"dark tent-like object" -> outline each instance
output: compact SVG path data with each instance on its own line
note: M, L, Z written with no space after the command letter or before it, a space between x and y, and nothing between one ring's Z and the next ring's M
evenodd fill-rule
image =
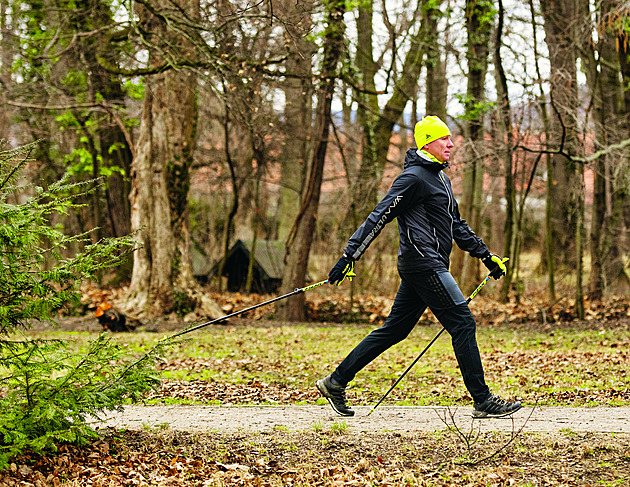
M252 292L264 294L277 292L280 288L284 267L284 261L285 245L283 241L275 240L257 240L253 268ZM253 241L238 240L229 251L223 271L223 276L227 277L227 289L231 292L237 292L245 289L249 263ZM220 262L216 262L210 274L217 275Z

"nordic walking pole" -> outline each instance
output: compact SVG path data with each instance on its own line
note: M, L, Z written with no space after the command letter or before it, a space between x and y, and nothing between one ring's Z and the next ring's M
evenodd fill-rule
M390 388L382 397L375 406L373 406L366 416L368 416L375 410L404 377L414 366L426 352L441 335L446 329L442 327L440 331L437 334L417 357L407 368L402 374ZM490 279L491 275L490 274L484 278L484 279L471 294L467 299L465 303L468 303L474 298Z
M186 329L175 334L161 339L160 341L166 341L202 328L214 324L221 322L244 313L275 302L320 286L328 282L328 280L324 280L302 288L296 288L291 292L283 295L255 305L250 307L230 314Z

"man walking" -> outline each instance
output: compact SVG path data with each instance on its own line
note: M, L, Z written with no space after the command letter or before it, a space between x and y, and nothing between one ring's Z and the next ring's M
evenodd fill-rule
M339 284L353 275L354 262L359 259L386 224L397 218L400 238L397 266L401 282L390 313L382 327L371 332L352 350L332 374L316 382L317 388L337 413L343 416L353 416L354 412L347 404L345 388L358 372L387 349L406 338L428 307L451 336L453 347L465 385L474 400L474 417L500 417L512 414L521 408L521 403L505 401L492 394L485 382L483 369L476 339L476 324L465 298L449 271L450 254L454 240L459 247L474 257L481 259L494 279L499 279L506 271L504 260L490 252L485 244L460 217L449 179L445 174L453 145L450 131L445 123L436 116L427 116L415 125L414 136L418 149L407 150L403 171L395 180L387 194L350 238L342 256L330 272L328 278L329 284Z

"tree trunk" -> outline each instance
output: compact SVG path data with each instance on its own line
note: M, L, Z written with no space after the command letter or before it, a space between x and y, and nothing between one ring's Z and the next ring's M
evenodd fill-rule
M420 22L420 26L415 34L410 39L410 48L405 57L400 76L395 81L392 95L386 103L376 120L365 124L363 141L364 145L362 166L359 170L359 178L366 177L373 179L361 184L366 188L372 188L370 192L370 199L361 198L362 205L357 204L356 211L359 221L363 220L373 208L378 198L377 189L381 181L385 165L388 159L391 138L395 124L399 121L407 104L414 95L423 65L424 53L428 45L437 47L435 32L427 32L427 28ZM374 66L370 64L370 58L364 60L364 68L362 72L367 87L374 83ZM375 111L374 105L376 96L368 99L365 105L367 111ZM437 16L436 10L430 9L427 14L433 18ZM361 41L360 45L369 48L367 41ZM366 30L369 22L366 16L364 21ZM428 35L431 41L426 41ZM371 139L373 146L369 146ZM439 98L436 103L441 103Z
M448 81L446 77L446 64L442 58L442 50L439 43L439 38L436 34L438 31L438 21L444 15L440 7L444 0L435 1L425 1L423 8L423 24L425 32L426 53L424 62L426 69L426 115L436 115L442 120L446 122L447 115L446 110L448 86Z
M351 201L340 229L344 235L355 230L358 226L377 203L379 195L378 191L380 179L379 162L376 150L375 132L380 113L375 81L377 66L373 58L373 0L361 4L358 8L357 29L357 43L359 47L356 54L356 63L362 91L356 91L355 95L357 102L357 121L360 128L361 138L361 158L356 173L348 174ZM349 305L351 310L353 304L355 286L365 284L369 279L369 270L365 265L357 269L358 278L349 284L351 298Z
M554 243L552 237L552 232L550 194L553 190L553 167L551 161L551 155L545 153L546 187L545 228L544 245L541 255L541 261L545 262L548 278L548 294L550 302L555 302L556 298L555 289L555 274ZM537 103L543 125L543 131L544 143L547 149L550 141L550 125L545 92L543 85L543 80L540 69L540 57L538 47L537 38L534 34L533 41L534 64L536 71L536 83L539 89L537 97ZM534 32L538 31L538 25L533 0L529 0L529 9Z
M343 19L346 3L342 0L332 0L327 8L327 24L324 41L323 65L321 74L322 84L319 92L316 116L316 143L308 181L303 201L287 243L286 265L281 288L283 293L289 292L297 287L302 287L305 282L309 255L315 228L326 153L331 121L331 105L333 97L338 65L342 55L345 26ZM278 313L283 319L291 321L303 321L305 317L305 294L298 294L281 303Z
M364 92L358 92L356 96L358 101L357 118L361 130L362 138L361 163L352 188L352 201L350 207L351 219L347 219L348 223L356 228L355 223L363 220L376 204L378 200L378 188L380 180L379 161L376 148L375 131L380 112L376 91L375 78L377 67L373 59L373 0L358 6L357 33L358 37L357 42L360 47L357 51L356 62Z
M312 114L312 58L315 47L305 34L311 27L311 17L305 12L295 12L295 3L291 0L284 0L282 4L288 18L285 28L285 36L288 55L286 71L297 74L297 78L287 78L284 84L285 104L284 112L285 118L284 128L285 140L283 144L281 174L281 191L278 214L278 238L282 240L288 236L301 204L301 199L306 181L310 134Z
M598 36L598 43L595 47L590 38L590 33L594 28L590 22L588 0L582 0L581 5L581 15L586 19L585 24L590 28L582 30L585 35L580 39L587 81L593 98L595 129L595 148L605 152L594 161L594 182L590 245L591 251L591 260L589 298L600 299L611 282L610 264L618 269L623 269L623 250L617 247L619 240L615 237L620 222L613 203L616 192L612 168L627 166L627 158L624 152L609 151L606 147L620 142L626 137L627 131L623 109L623 86L620 81L621 70L616 50L614 29L606 28L613 4L610 0L600 3L598 15L600 29L605 35ZM599 55L594 54L596 46Z
M498 22L497 26L494 59L497 82L497 90L500 101L499 111L501 123L500 137L499 144L505 144L505 149L501 151L503 158L503 166L505 182L505 198L506 202L504 232L505 241L504 245L503 256L508 257L511 262L508 266L508 270L503 280L500 298L503 302L507 302L511 284L515 274L517 259L516 251L519 247L517 241L520 229L516 227L516 191L513 164L513 134L512 117L507 80L501 58L501 53L504 18L503 0L499 0Z
M234 222L239 206L239 197L240 185L236 175L236 168L231 156L230 133L229 135L230 119L228 106L226 102L225 107L225 113L223 122L224 134L224 148L226 160L230 175L230 179L232 190L232 198L230 208L224 224L221 242L222 256L218 268L217 274L219 291L223 290L223 274L230 248L231 239L234 232ZM224 84L224 94L226 91Z
M551 104L555 115L551 120L551 139L549 143L550 148L555 151L551 160L553 171L552 192L547 196L550 207L551 227L551 237L556 244L554 257L558 263L570 268L576 266L576 235L578 224L578 202L576 198L579 185L576 164L572 158L576 155L577 145L577 106L578 108L575 34L574 30L577 19L574 0L553 1L549 0L540 0L544 19L544 26L550 61L550 89Z
M576 202L576 210L577 214L576 219L576 275L575 298L575 309L576 317L581 320L585 319L584 296L584 275L583 268L584 246L585 235L584 222L584 170L582 165L578 165L576 169L578 176L576 192L575 198Z
M0 140L10 140L10 135L9 108L6 102L6 94L11 84L11 68L13 60L13 35L9 20L7 9L8 2L5 0L0 0L0 34L1 38L0 49ZM0 146L0 150L7 149Z
M170 70L147 78L145 82L146 90L136 156L132 165L131 218L132 230L137 231L141 244L135 253L132 277L123 308L131 314L142 317L156 316L197 307L204 315L215 317L221 313L215 303L204 297L194 279L192 271L188 214L189 169L195 144L197 109L195 90L197 79L192 72ZM186 43L167 28L166 24L137 4L139 16L144 28L157 39L164 39L186 51ZM179 3L191 18L198 16L199 2L193 0ZM163 61L159 47L150 46L150 62L158 64Z
M131 229L130 220L130 208L129 195L131 187L128 181L131 168L132 154L132 143L131 136L124 127L122 122L111 109L107 115L97 127L97 135L99 143L97 148L102 160L102 167L112 170L112 175L108 177L105 195L107 206L107 215L111 235L117 237L129 234ZM90 79L89 84L94 100L101 96L107 100L124 100L125 96L120 79L111 75L97 62L97 53L101 39L86 39L86 44L82 55L87 65L86 69ZM97 27L114 25L114 20L107 4L97 0L86 0L84 5L80 6L91 13L91 18ZM118 53L108 51L102 54L113 64ZM76 30L80 31L84 27L85 17L78 17L76 21Z
M628 157L624 157L622 165L619 169L615 193L615 203L620 209L622 215L620 219L622 223L619 228L620 234L620 240L624 242L622 247L627 255L630 249L630 210L630 161ZM628 47L628 38L626 25L627 17L627 10L625 14L617 19L616 43L619 63L622 80L622 85L626 87L630 85L630 64L628 61L630 54ZM630 90L624 88L623 93L622 120L620 124L623 128L626 139L630 131ZM621 282L627 293L630 286L630 276L625 267L621 272L620 278ZM622 9L618 4L614 3L615 8Z
M466 0L466 23L468 44L466 54L468 66L467 95L465 103L466 133L467 148L462 197L460 207L460 212L474 230L480 231L483 189L484 160L486 156L484 134L484 118L487 110L485 106L485 82L488 65L489 46L493 23L491 14L492 4L481 0ZM453 257L452 267L455 275L459 277L460 284L467 289L479 280L479 259L473 259L458 250Z
M378 182L380 182L385 165L388 160L389 147L394 125L399 121L408 102L411 98L421 73L423 62L424 31L419 28L417 33L410 40L410 48L406 55L400 77L396 82L391 96L381 111L381 115L375 128L376 157L379 164Z

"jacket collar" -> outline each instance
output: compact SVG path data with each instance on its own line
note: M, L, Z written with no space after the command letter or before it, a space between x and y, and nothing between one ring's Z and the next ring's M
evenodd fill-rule
M444 169L448 168L450 164L448 162L444 163L440 163L432 160L428 158L418 150L413 148L407 150L404 163L404 169L412 165L420 165L426 168L437 172Z

